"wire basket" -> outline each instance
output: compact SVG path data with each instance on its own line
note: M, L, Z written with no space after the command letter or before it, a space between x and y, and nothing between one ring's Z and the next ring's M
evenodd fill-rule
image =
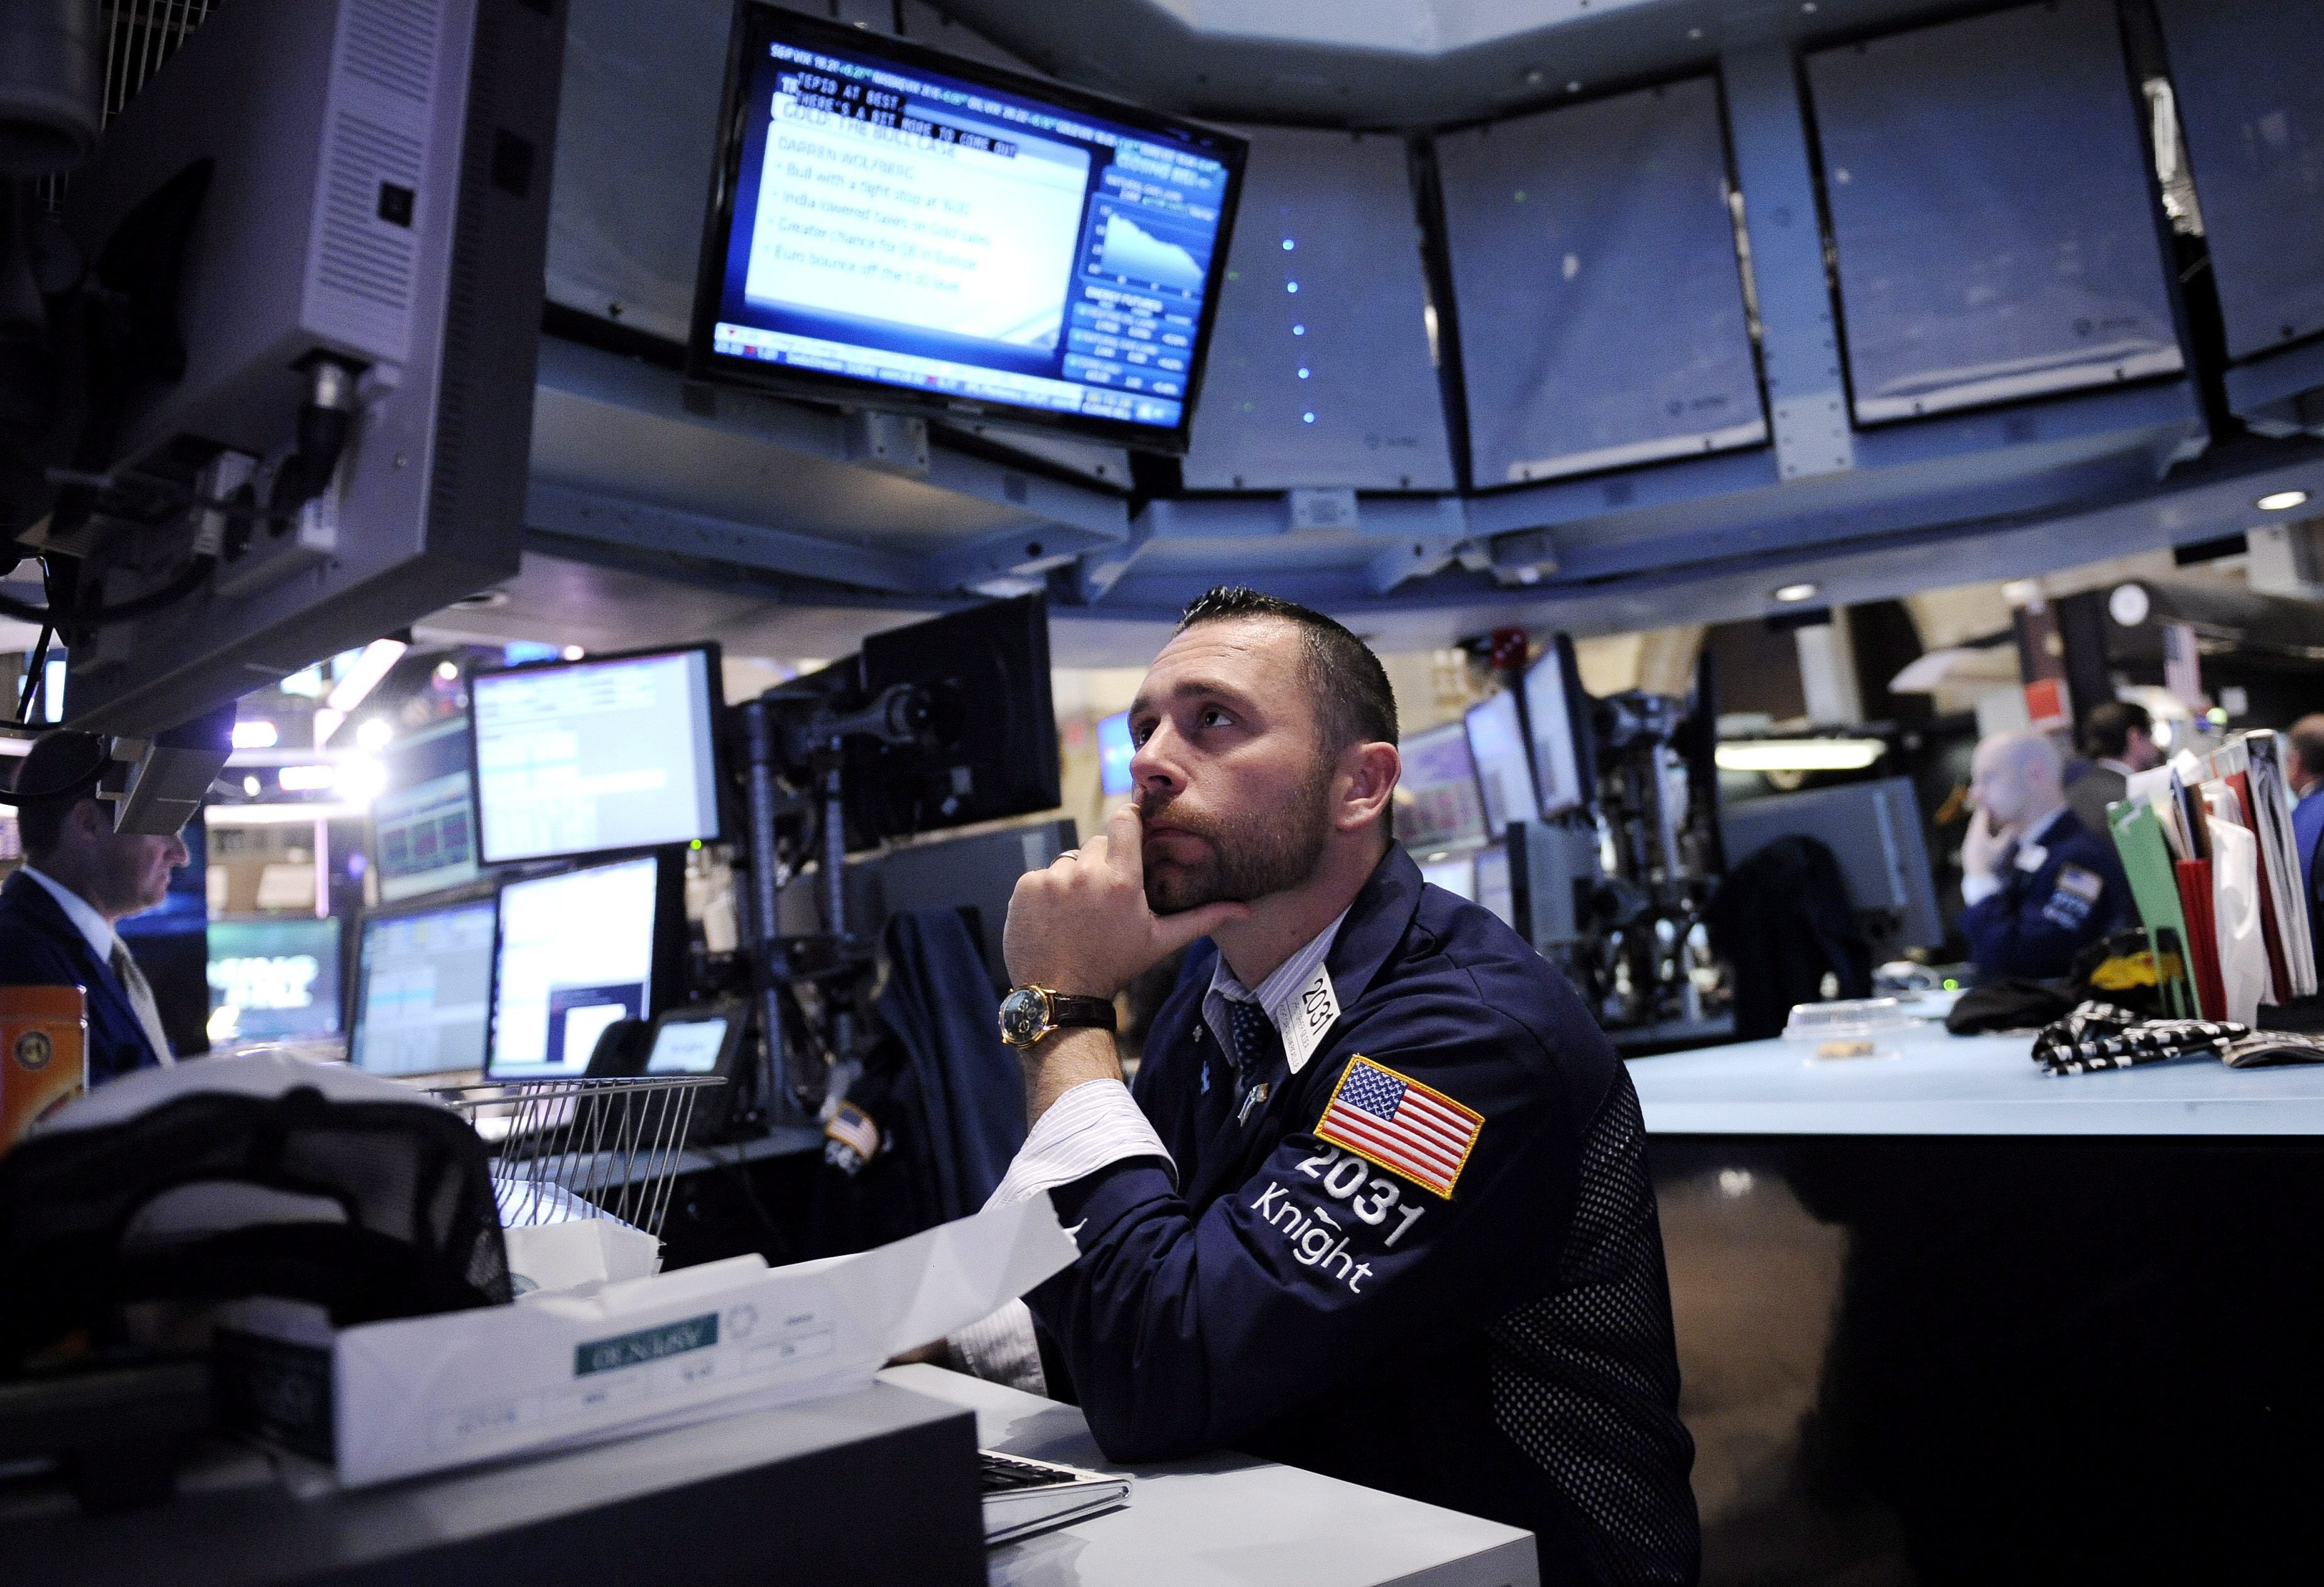
M432 1093L464 1115L495 1151L491 1169L503 1227L523 1227L609 1216L658 1237L700 1091L727 1083L723 1075L661 1075L489 1083L438 1089Z

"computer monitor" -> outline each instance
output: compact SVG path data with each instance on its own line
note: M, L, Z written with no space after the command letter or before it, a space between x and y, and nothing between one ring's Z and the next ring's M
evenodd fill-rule
M320 5L309 0L236 0L232 5L171 6L170 29L117 35L182 42L137 90L126 52L109 69L115 106L97 150L63 187L57 254L88 262L89 298L57 291L45 338L32 295L11 298L10 333L53 350L30 403L41 419L0 451L0 545L38 524L87 553L60 623L70 632L77 604L144 605L133 643L71 645L68 724L149 738L195 719L320 657L372 641L518 574L523 533L566 22L564 6L478 0ZM265 511L174 516L174 506L246 493ZM121 330L86 334L83 313L100 312ZM162 13L113 7L124 24ZM78 5L75 29L93 29L96 13ZM65 468L78 484L48 485Z
M393 903L467 883L479 877L467 720L460 716L433 724L392 743L383 756L385 786L372 804L373 853L381 901Z
M1403 769L1392 804L1396 837L1416 854L1483 841L1487 835L1484 807L1468 737L1462 724L1452 723L1409 736L1401 744Z
M925 743L853 745L844 772L852 845L1052 810L1061 803L1059 752L1053 704L1046 602L1034 595L998 601L869 636L861 649L861 687L869 700L902 683L925 688L932 711Z
M472 754L475 770L481 860L487 864L597 854L717 839L722 835L717 729L722 708L718 648L706 644L476 672L470 678Z
M1719 813L1728 864L1738 867L1777 838L1791 835L1811 836L1829 847L1838 860L1853 909L1872 919L1885 947L1940 946L1944 934L1912 780L1895 778L1725 803Z
M875 861L855 862L849 869L872 865L881 902L880 925L890 916L908 910L958 909L972 919L978 945L997 988L1009 985L1002 951L1002 934L1017 880L1026 873L1045 869L1078 842L1076 823L1069 817L896 847ZM851 913L868 931L872 925L868 914Z
M1102 791L1110 798L1126 797L1133 791L1134 785L1130 765L1136 749L1131 736L1127 711L1100 719L1096 730L1100 765Z
M743 6L732 39L721 138L688 346L691 374L832 401L1070 429L1118 445L1183 452L1223 271L1247 143L1231 134L770 5Z
M1561 632L1525 672L1522 684L1526 720L1538 789L1537 814L1545 820L1594 799L1594 758L1588 699L1582 687L1570 639Z
M1486 834L1499 837L1511 822L1530 818L1536 807L1536 791L1517 695L1503 691L1470 708L1463 720L1482 795Z
M207 976L210 991L209 1031L213 1043L335 1035L341 1028L339 919L272 916L214 918L208 922Z
M650 1019L657 1010L657 960L666 964L664 862L650 855L506 883L500 890L490 1044L484 1068L490 1079L575 1078L585 1074L598 1036L618 1019Z
M348 1054L352 1065L373 1074L393 1076L479 1071L485 1066L491 1010L497 909L494 898L488 895L374 912L364 919L358 942Z
M1476 901L1476 886L1473 856L1467 852L1439 860L1421 862L1420 868L1424 881L1470 901Z
M1513 928L1517 923L1510 875L1509 854L1504 846L1496 845L1478 851L1474 857L1475 890L1472 900Z

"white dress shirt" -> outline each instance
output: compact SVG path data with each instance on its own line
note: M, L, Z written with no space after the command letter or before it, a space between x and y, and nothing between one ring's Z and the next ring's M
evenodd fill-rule
M115 947L120 940L113 926L81 896L27 863L19 868L22 873L46 890L85 938L97 960L109 965Z

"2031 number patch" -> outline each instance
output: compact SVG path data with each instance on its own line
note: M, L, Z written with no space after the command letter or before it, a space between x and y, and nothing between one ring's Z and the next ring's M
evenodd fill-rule
M1316 1155L1308 1157L1296 1165L1296 1171L1319 1183L1332 1197L1348 1202L1354 1215L1368 1225L1384 1225L1392 1212L1400 1220L1384 1240L1384 1247L1392 1248L1428 1208L1423 1204L1401 1204L1401 1189L1392 1179L1373 1175L1369 1160L1336 1147L1323 1144Z

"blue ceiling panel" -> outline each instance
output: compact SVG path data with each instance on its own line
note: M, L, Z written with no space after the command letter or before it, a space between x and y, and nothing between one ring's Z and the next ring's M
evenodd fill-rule
M1456 306L1474 483L1482 487L1542 480L1765 442L1767 434L1736 253L1718 93L1713 78L1700 78L1441 137L1436 143Z
M1183 478L1190 489L1260 489L1324 485L1378 490L1450 490L1456 482L1426 325L1424 266L1402 137L1244 127L1252 144Z
M1805 58L1834 245L1855 420L1862 425L2180 372L2183 365L2147 155L2112 0L2058 0L1818 52Z

